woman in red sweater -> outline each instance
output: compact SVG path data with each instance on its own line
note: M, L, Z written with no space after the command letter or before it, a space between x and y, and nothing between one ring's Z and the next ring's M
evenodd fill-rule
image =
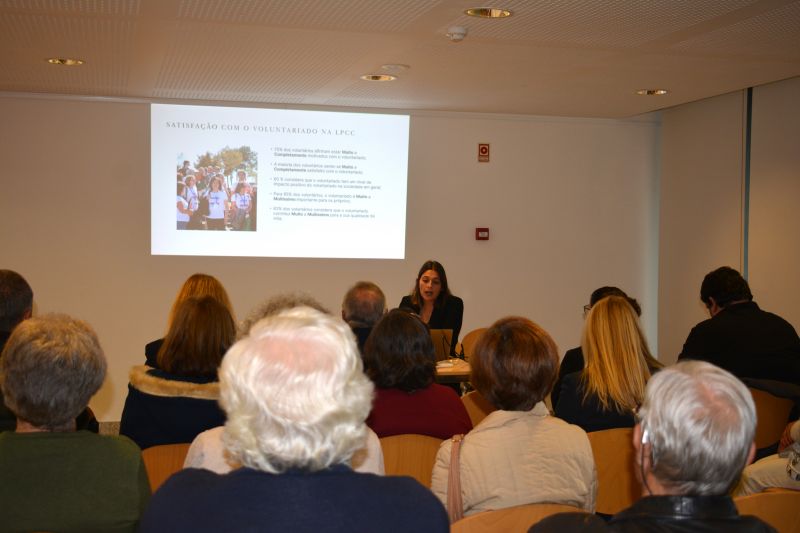
M367 420L367 424L380 437L412 433L447 439L456 434L468 433L473 427L463 404L454 389L434 383L436 366L434 348L427 327L417 315L397 309L390 312L375 326L364 347L365 371L377 387L372 411Z

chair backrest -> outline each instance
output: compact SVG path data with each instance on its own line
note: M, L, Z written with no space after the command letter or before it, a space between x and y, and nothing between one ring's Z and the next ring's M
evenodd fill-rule
M770 446L778 442L788 422L790 412L794 404L793 400L786 398L780 398L760 389L749 388L755 404L757 419L757 424L755 438L756 448L759 449Z
M477 391L472 391L461 397L463 403L471 420L473 427L478 425L488 414L496 410L496 408L490 403Z
M740 515L753 515L763 520L776 529L781 533L796 532L800 531L800 491L787 491L766 492L733 498Z
M596 512L606 514L614 514L630 506L641 497L641 486L636 477L634 468L634 450L632 442L632 428L619 428L588 433L597 471L598 487L596 502Z
M473 353L475 345L480 336L488 329L484 327L475 329L469 332L462 338L461 343L462 348L464 355L464 360L469 361Z
M567 512L586 512L579 508L567 505L548 503L535 503L530 504L483 512L463 518L451 525L451 533L524 533L535 523L550 515Z
M380 438L386 475L401 475L413 477L423 485L430 488L433 468L442 439L416 434L405 434Z
M182 469L190 444L190 443L159 445L148 448L142 451L142 457L148 476L152 492L155 492L164 482L169 477L174 473Z

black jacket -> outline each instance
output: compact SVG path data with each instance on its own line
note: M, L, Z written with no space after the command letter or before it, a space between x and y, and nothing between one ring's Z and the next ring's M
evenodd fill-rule
M713 317L698 324L692 329L682 349L679 359L695 359L708 361L740 377L776 380L800 384L800 338L791 324L777 315L761 310L756 303L752 301L728 306Z
M561 533L575 531L629 533L659 533L664 532L687 533L760 533L775 532L776 530L756 517L739 515L732 499L726 496L650 496L642 499L627 509L613 516L608 523L595 515L579 513L563 513L548 517L530 528L529 533Z

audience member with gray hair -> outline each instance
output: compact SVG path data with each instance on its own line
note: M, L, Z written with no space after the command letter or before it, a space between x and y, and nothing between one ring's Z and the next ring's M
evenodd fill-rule
M31 318L33 309L33 292L31 287L22 275L12 270L0 269L0 355L14 328L24 320ZM17 422L15 413L6 406L0 385L0 431L14 431ZM75 419L77 429L85 429L97 433L99 429L99 425L91 409L86 407Z
M754 403L746 386L730 373L707 362L687 361L665 369L654 375L648 383L644 402L639 410L633 436L637 475L643 484L643 498L632 506L613 516L608 523L594 516L571 513L552 516L533 526L530 533L573 531L654 532L674 531L687 532L723 531L730 532L768 532L774 529L754 516L739 516L729 494L747 464L752 460L755 453L754 438L756 419Z
M188 451L184 464L184 468L201 468L222 474L242 466L227 454L222 439L224 426L219 426L200 433L193 441ZM251 312L242 324L239 331L239 339L247 336L252 326L265 318L296 307L305 306L329 315L329 313L319 302L309 295L301 293L287 293L274 296L264 302ZM378 436L371 429L367 428L364 444L352 457L351 466L355 471L382 475L385 473L383 455Z
M348 290L342 302L342 317L350 326L356 336L359 348L362 352L366 340L374 327L386 313L386 299L384 293L377 284L367 281L359 281Z
M267 530L300 532L309 531L449 531L448 519L442 506L429 491L410 478L377 476L353 472L346 464L362 444L366 430L364 422L371 406L373 386L364 373L352 333L342 320L302 306L264 319L251 328L248 336L237 342L227 353L220 369L221 403L227 414L223 440L231 457L244 467L223 475L199 469L185 469L171 477L155 495L142 520L142 532Z
M5 531L135 531L141 513L151 494L139 448L125 437L99 435L76 429L75 417L83 410L105 379L106 361L96 335L87 323L62 315L49 315L24 321L13 330L0 361L0 380L7 405L17 416L16 431L0 433L0 523Z

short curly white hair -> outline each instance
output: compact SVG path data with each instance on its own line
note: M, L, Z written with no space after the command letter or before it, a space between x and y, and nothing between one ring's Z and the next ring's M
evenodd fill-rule
M292 468L317 471L338 463L347 463L355 451L362 447L366 433L365 420L371 410L373 385L363 372L362 361L353 335L347 324L340 319L307 307L297 307L263 319L251 328L248 336L237 342L227 353L220 368L220 402L227 414L223 440L232 458L247 467L272 473L280 473Z

